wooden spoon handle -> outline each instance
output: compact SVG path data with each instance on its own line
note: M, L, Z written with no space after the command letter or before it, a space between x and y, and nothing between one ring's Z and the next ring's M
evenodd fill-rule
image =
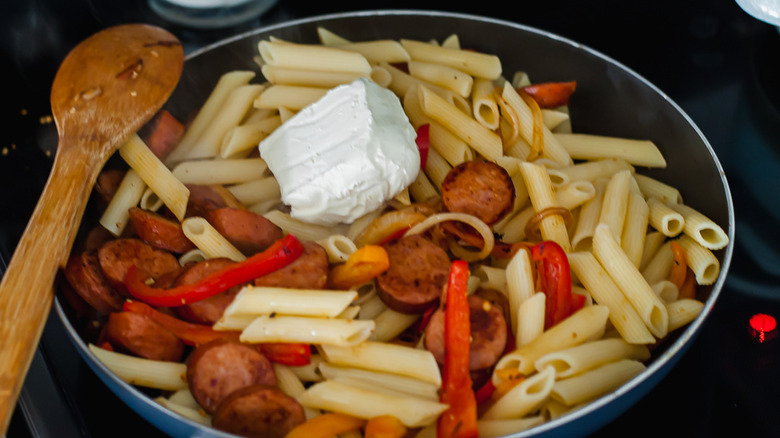
M0 431L7 430L25 376L31 363L51 307L54 295L53 283L58 270L66 262L96 177L103 163L94 163L100 157L88 156L78 144L66 148L61 144L48 181L27 227L20 240L0 285Z

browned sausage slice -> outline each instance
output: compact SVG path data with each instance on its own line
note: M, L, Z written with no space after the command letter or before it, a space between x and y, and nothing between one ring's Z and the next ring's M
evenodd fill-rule
M72 255L69 259L64 270L66 280L79 296L97 311L106 314L121 310L124 299L111 285L103 273L96 250L87 250L77 254Z
M101 202L101 205L104 209L112 199L123 179L127 170L121 169L104 169L99 174L95 184L94 192L98 195Z
M328 274L329 263L327 253L324 248L315 242L303 241L304 250L300 257L285 267L255 280L255 286L276 287L282 287L300 289L322 289L326 287Z
M384 303L393 310L404 313L422 313L428 308L436 304L448 279L450 262L446 252L430 240L420 235L413 235L392 241L385 245L389 260L389 269L376 279L377 293Z
M492 162L482 160L463 162L449 171L442 184L442 200L445 207L448 211L470 214L490 225L496 223L512 210L514 206L515 192L514 185L507 171L502 167Z
M168 361L181 361L185 346L175 335L152 319L142 314L130 312L118 312L110 314L103 332L103 338L119 351L126 351L137 356L153 360Z
M490 304L490 302L476 295L468 296L470 315L471 332L470 355L470 370L478 370L491 367L496 363L503 353L506 345L507 337L507 325L501 309ZM437 361L442 364L444 360L444 311L438 308L432 316L426 328L424 340L425 348L432 352Z
M161 110L155 115L153 119L139 130L139 135L144 141L152 152L159 158L163 160L168 156L170 152L179 142L185 131L185 127L182 123L166 110Z
M191 392L200 405L209 413L213 413L220 402L232 392L251 385L258 384L277 386L276 377L270 361L261 353L250 345L246 345L222 339L218 339L195 348L187 363L187 378Z
M175 308L176 312L181 318L191 322L202 324L213 325L221 318L226 308L230 304L241 289L241 287L237 286L221 293L199 301ZM176 280L175 285L178 286L195 283L212 273L220 270L236 263L229 258L215 258L191 264L182 269Z
M186 184L190 192L185 216L189 217L193 216L206 217L209 211L219 208L230 207L237 208L241 208L241 204L225 187L218 185L208 185Z
M283 236L282 229L263 216L252 211L244 209L226 207L212 210L208 214L206 218L211 225L240 251L248 256L261 252Z
M236 391L226 397L217 407L212 418L212 425L217 429L241 436L247 437L270 438L284 438L291 429L305 421L304 408L294 399L275 387L264 385L253 385Z
M168 251L181 254L196 247L185 235L179 222L162 216L156 213L136 207L131 207L129 211L130 224L134 232L140 239L149 244L158 248Z
M134 265L155 278L171 271L177 270L180 266L176 257L169 252L158 249L136 238L122 238L106 242L98 251L100 264L108 280L116 290L124 294L128 293L123 281L130 266Z

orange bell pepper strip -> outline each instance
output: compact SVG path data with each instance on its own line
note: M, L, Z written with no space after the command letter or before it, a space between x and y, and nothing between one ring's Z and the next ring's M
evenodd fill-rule
M688 268L687 265L687 259L686 254L682 246L676 241L671 241L670 245L673 255L673 263L668 278L668 280L680 289L685 281Z
M567 82L550 82L534 84L528 86L522 87L522 90L533 98L538 104L540 108L553 108L568 104L570 98L576 89L576 81L571 81Z
M339 434L363 428L366 424L366 420L345 414L337 413L326 413L315 417L295 427L286 434L284 438L329 438Z
M408 431L406 427L399 419L391 415L381 415L368 420L365 427L364 438L400 438L405 437Z
M685 280L682 285L679 289L678 299L696 299L696 281L694 272L688 268L686 274Z
M303 246L297 238L290 234L277 241L264 251L209 275L195 283L166 289L152 287L147 282L150 278L148 274L139 269L134 265L129 268L125 278L125 283L130 294L137 299L153 306L164 307L172 307L181 306L207 298L229 289L243 284L287 266L300 256L303 252Z
M449 278L446 291L445 311L445 355L442 374L441 402L449 405L448 409L440 415L437 425L437 438L465 438L478 436L477 423L477 405L469 370L470 348L470 325L469 306L467 296L467 284L469 276L469 268L467 262L457 259L451 265Z
M331 269L328 280L331 288L338 289L346 289L366 283L386 271L389 267L389 258L385 249L378 245L367 245L360 248L350 255L344 264L338 265Z

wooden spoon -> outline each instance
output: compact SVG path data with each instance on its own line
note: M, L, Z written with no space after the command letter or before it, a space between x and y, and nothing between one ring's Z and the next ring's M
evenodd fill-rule
M88 38L71 51L61 65L54 79L51 94L51 105L59 136L58 149L49 178L0 284L0 427L0 436L8 429L12 413L44 327L53 301L55 275L65 265L93 186L101 169L111 155L162 107L178 83L183 65L183 51L181 43L167 31L149 25L132 24L108 28Z

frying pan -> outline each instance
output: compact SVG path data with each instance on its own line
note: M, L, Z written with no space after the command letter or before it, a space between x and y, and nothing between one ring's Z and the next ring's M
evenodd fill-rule
M577 81L577 90L569 105L574 132L653 140L668 161L665 169L637 169L637 171L678 187L685 202L711 218L723 227L730 239L729 246L716 252L721 266L720 276L714 284L700 291L700 297L706 299L703 311L692 323L671 335L656 348L646 370L615 391L571 413L532 429L516 433L513 437L550 436L584 436L594 432L616 418L649 392L683 356L711 312L723 287L730 264L734 243L734 213L731 195L723 169L708 141L687 115L659 89L627 67L592 49L565 38L538 29L507 21L470 15L432 11L384 10L331 14L292 21L250 31L191 53L186 61L181 81L166 108L184 121L203 103L220 76L228 70L241 69L260 70L253 59L257 54L257 43L272 36L294 42L317 43L317 27L322 26L350 40L395 39L441 40L452 34L458 34L462 46L498 55L507 76L518 70L526 71L536 81ZM157 404L141 389L130 386L119 379L90 352L64 300L57 296L55 309L76 349L96 375L127 405L164 432L174 437L195 436L229 436L179 416Z

